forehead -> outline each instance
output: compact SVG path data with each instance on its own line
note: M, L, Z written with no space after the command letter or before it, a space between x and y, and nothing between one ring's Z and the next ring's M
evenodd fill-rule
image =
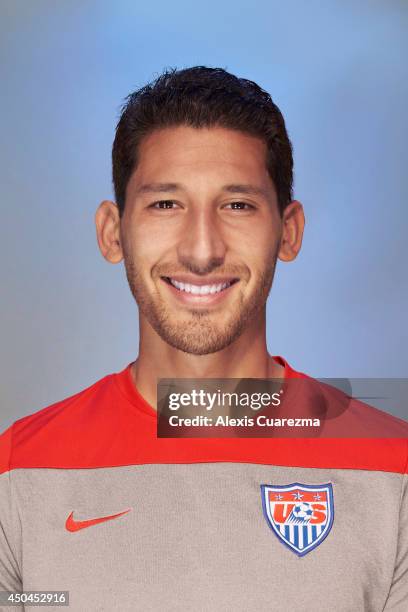
M143 138L139 146L137 166L130 180L134 188L144 182L157 181L178 181L199 180L210 181L226 180L257 183L260 187L267 188L273 186L266 167L266 145L261 139L238 131L220 127L202 128L195 128L187 126L179 126L156 130Z

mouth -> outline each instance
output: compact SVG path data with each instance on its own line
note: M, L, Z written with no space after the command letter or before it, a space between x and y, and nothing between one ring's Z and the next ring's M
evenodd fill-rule
M240 280L236 278L229 279L218 282L212 282L204 281L192 283L190 282L184 282L171 277L162 277L164 281L179 291L196 296L206 296L219 294L227 289Z
M171 295L181 304L195 307L216 305L225 299L233 289L232 288L239 282L240 278L217 278L215 277L206 279L200 278L194 279L194 283L190 278L180 276L176 277L160 277L164 281L169 288Z

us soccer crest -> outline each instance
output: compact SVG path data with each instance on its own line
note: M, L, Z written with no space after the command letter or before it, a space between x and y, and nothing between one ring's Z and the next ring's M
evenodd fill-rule
M316 485L307 485L299 483L294 483L287 485L261 485L263 511L268 524L279 540L299 556L305 555L321 544L328 535L332 527L334 516L333 489L331 483Z

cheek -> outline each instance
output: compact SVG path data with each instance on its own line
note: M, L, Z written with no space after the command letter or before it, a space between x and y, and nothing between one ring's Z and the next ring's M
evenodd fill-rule
M171 254L172 250L172 243L170 243L167 236L163 236L163 231L161 235L153 236L141 228L133 233L127 244L127 254L133 265L134 270L138 277L143 279L148 284L150 283L156 266L165 262L172 261Z
M261 258L263 253L267 253L269 248L279 240L281 229L279 221L269 214L261 214L257 217L247 218L246 220L242 219L239 225L236 229L236 237L239 241L240 245L248 251L252 251L255 253L259 253Z
M265 231L265 227L260 230L252 232L249 227L247 233L239 241L239 246L237 252L248 266L261 271L275 258L279 247L280 241L276 233L271 230Z

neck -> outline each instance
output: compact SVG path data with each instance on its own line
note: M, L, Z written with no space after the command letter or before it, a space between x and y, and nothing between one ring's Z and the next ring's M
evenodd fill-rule
M140 316L140 330L139 355L131 368L133 381L138 391L150 405L156 409L157 379L162 378L281 378L284 374L284 368L279 364L268 354L266 342L266 323L265 310L262 315L245 329L243 333L231 344L221 351L205 355L192 355L179 350L171 346L161 339L144 317Z

